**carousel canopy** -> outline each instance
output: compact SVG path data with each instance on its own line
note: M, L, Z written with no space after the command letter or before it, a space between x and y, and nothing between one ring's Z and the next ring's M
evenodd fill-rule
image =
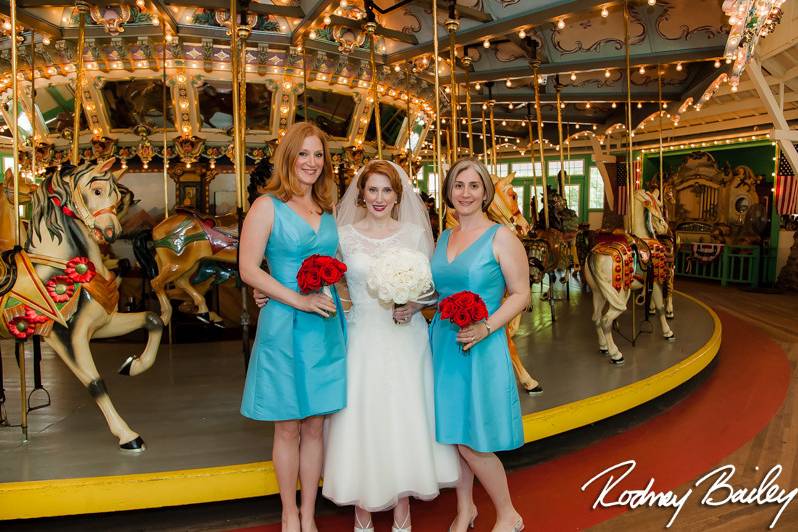
M763 39L783 17L795 20L794 6L773 1L753 43L739 27L749 19L724 12L726 4L764 3L720 0L629 1L627 50L623 2L583 0L437 0L437 21L433 21L431 0L264 0L237 2L246 29L246 140L249 147L264 146L295 120L314 119L332 136L335 146L371 146L376 137L367 21L376 23L374 40L382 138L388 150L421 149L435 112L434 33L438 35L441 116L451 121L451 105L457 105L458 145L467 146L467 86L476 151L482 149L482 113L492 105L498 138L511 147L529 146L527 119L536 120L531 70L538 60L543 137L551 145L558 144L556 98L559 90L564 135L588 142L591 136L625 136L627 84L631 94L633 126L640 142L653 139L660 107L670 136L700 136L721 128L733 133L769 126L770 120L752 82L742 73L738 51L759 42L766 82L785 91L781 104L786 120L798 120L796 31L788 31ZM84 55L85 76L80 141L88 147L90 139L111 138L119 146L146 143L154 132L166 128L170 139L184 138L182 150L201 150L216 146L221 157L232 139L233 111L230 38L230 2L219 0L138 0L134 2L19 0L17 19L23 31L17 42L22 92L18 102L22 137L36 136L64 148L71 137L80 13L85 13ZM10 38L0 44L3 119L10 124ZM2 0L0 14L9 15L9 1ZM33 79L36 89L34 103L29 86ZM11 22L2 18L8 36ZM627 51L631 70L627 80Z

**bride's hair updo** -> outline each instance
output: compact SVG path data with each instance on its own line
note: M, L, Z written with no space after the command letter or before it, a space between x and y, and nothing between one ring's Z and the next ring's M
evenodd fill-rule
M393 165L386 161L382 160L372 160L365 166L358 179L357 185L358 191L357 203L362 206L365 205L364 198L364 193L367 181L370 176L374 174L380 174L385 175L388 179L392 188L397 196L397 206L399 203L403 193L403 185L401 177Z

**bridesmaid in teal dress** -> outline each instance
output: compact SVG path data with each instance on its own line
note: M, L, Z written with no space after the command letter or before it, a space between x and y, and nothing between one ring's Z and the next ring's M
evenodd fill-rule
M298 123L288 129L274 155L274 172L264 194L253 203L247 215L241 232L239 270L242 281L268 297L269 301L259 315L258 328L249 363L240 413L252 419L275 422L273 460L282 500L282 530L286 532L315 531L314 512L323 459L323 416L346 407L346 350L343 312L337 294L333 290L333 299L321 293L303 295L298 290L296 274L305 258L315 254L334 256L338 246L337 228L333 217L334 193L331 162L324 133L312 123ZM300 508L296 502L296 487L298 478L302 487ZM265 254L270 274L259 267Z
M504 329L505 325L524 310L529 300L528 262L523 246L512 231L490 221L485 214L494 194L493 184L485 166L476 159L462 159L452 166L443 184L447 207L456 211L460 226L441 234L431 264L435 285L441 299L463 290L475 291L485 302L490 316L486 320L461 329L436 313L430 329L435 385L436 438L441 443L458 445L461 457L461 479L457 487L458 512L450 531L464 532L477 516L472 497L473 479L477 476L496 508L497 519L493 530L518 532L524 528L523 520L512 505L504 469L494 452L519 448L524 442L520 403Z

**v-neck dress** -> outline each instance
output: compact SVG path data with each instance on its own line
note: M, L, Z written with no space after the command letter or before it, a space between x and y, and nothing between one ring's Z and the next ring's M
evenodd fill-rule
M256 336L252 350L242 399L241 414L248 418L267 421L293 420L336 412L346 406L346 350L345 319L338 295L333 287L333 296L338 312L333 316L325 318L315 313L304 312L271 298L260 311ZM334 256L338 247L338 233L334 217L328 213L322 214L318 232L281 200L272 197L274 206L274 222L265 251L270 273L278 282L295 291L299 290L296 275L303 261L313 254Z
M436 440L441 443L465 445L479 452L492 452L519 448L524 442L519 397L510 358L505 328L499 328L465 352L456 340L459 327L448 320L441 320L439 311L434 317L430 329L430 335L433 358ZM499 308L506 290L504 276L494 256L492 243L499 225L493 225L450 262L446 256L451 230L444 231L439 240L431 262L434 283L441 299L467 289L477 294L484 300L490 315Z

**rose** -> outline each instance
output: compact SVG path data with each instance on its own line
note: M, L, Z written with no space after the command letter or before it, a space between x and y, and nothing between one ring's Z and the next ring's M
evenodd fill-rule
M468 326L472 321L471 316L468 310L462 309L457 309L452 317L452 321L461 328Z
M330 264L324 264L319 267L318 272L322 282L327 285L335 284L340 278L340 272L334 265Z
M469 313L471 321L475 323L487 318L487 313L485 307L484 309L484 305L477 305L469 309Z
M439 307L440 314L442 319L449 319L454 315L455 306L453 302L447 298L440 302Z
M468 309L476 305L479 299L477 295L472 292L468 291L463 291L458 294L457 302L459 307L464 309Z

